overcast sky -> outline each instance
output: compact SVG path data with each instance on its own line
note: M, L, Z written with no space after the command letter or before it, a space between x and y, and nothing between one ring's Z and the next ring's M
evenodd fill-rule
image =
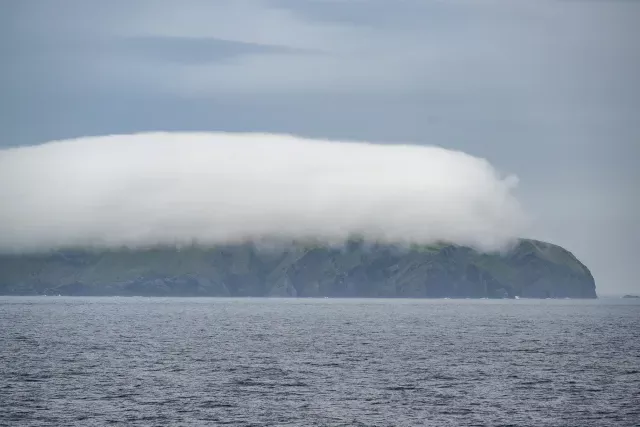
M640 155L640 1L626 0L447 0L283 0L175 1L3 0L0 5L0 146L29 145L62 138L155 130L267 131L293 133L303 136L438 145L486 158L500 170L520 177L518 197L536 221L532 236L564 245L593 270L599 294L640 292L638 260L640 244L640 173L636 168Z

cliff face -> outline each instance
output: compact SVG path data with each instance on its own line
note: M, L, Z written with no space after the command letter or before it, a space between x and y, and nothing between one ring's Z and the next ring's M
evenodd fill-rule
M207 248L124 250L99 252L69 251L40 255L0 255L0 294L125 295L154 296L237 296L360 297L442 297L499 298L516 296L538 298L596 298L595 283L590 271L569 252L558 246L534 240L522 240L513 250L504 254L481 254L469 248L453 245L424 246L407 249L379 245L367 246L353 240L342 250L319 246L294 246L287 249L258 250L252 245L242 245Z

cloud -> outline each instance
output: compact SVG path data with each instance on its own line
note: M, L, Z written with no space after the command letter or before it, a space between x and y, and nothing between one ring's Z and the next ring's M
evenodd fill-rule
M13 16L12 24L22 35L21 45L37 51L34 67L41 63L40 57L46 54L49 71L70 90L85 93L98 87L114 90L161 92L187 97L252 96L313 94L317 95L346 94L370 97L374 94L415 96L419 94L450 93L466 94L472 91L489 91L494 95L498 87L519 85L525 75L532 75L530 63L522 64L522 46L505 43L512 38L495 28L493 15L505 9L493 4L484 9L452 3L403 2L391 7L381 2L313 2L226 1L214 2L191 0L187 7L166 1L112 2L99 9L68 0L52 6L27 1ZM512 13L515 28L524 21L521 14ZM525 58L534 56L530 49Z
M108 2L22 0L18 2L0 2L0 52L6 60L0 70L3 97L0 101L0 146L32 144L54 139L156 130L243 131L283 132L315 137L385 142L406 141L418 144L427 141L489 159L497 168L516 172L523 180L516 193L536 225L525 234L566 246L590 267L601 286L626 292L638 289L636 264L622 261L637 252L640 204L637 195L638 130L640 57L637 52L639 1L548 0L543 2L450 0L445 2L365 0L272 0L220 1L115 0Z
M305 139L287 135L227 133L143 133L56 141L34 146L0 150L0 251L33 251L82 246L114 247L123 246L135 247L160 244L216 244L258 239L316 239L337 244L356 233L371 241L406 243L425 243L444 240L488 250L501 249L523 230L525 218L512 192L517 180L513 177L502 177L487 161L459 152L436 147L409 145L389 145Z

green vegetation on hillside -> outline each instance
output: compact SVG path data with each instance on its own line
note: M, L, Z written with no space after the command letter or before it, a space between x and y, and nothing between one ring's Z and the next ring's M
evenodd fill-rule
M469 248L450 244L416 245L405 248L386 245L366 245L360 240L349 241L342 249L318 245L293 245L284 249L265 249L249 244L213 247L157 248L138 250L84 251L80 250L34 255L0 255L0 294L128 295L235 296L362 297L468 297L472 298L533 297L596 298L594 281L589 270L568 251L550 243L523 239L510 251L503 254L480 253Z

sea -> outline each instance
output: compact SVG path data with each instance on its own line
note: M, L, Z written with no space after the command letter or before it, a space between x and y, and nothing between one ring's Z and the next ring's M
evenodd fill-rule
M603 297L596 300L479 300L184 298L106 297L0 297L0 425L9 426L409 426L640 426L640 300Z

